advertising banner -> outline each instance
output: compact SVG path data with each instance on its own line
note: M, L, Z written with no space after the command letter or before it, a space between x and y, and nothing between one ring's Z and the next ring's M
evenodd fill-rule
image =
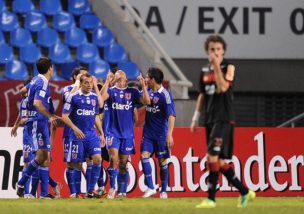
M257 192L257 196L304 196L304 153L304 128L237 128L235 134L234 157L227 161L233 165L237 176L251 189ZM169 197L201 197L207 195L207 184L208 172L206 166L206 151L205 131L202 127L194 134L190 132L189 128L176 128L174 131L174 146L171 152L171 157L168 161L170 170L168 191ZM10 138L10 128L0 128L0 135L2 140L0 146L0 198L12 198L16 197L15 190L15 184L20 177L23 163L22 160L22 129L18 130L18 134L17 138ZM135 128L136 154L131 157L131 161L128 166L130 176L128 188L128 197L140 197L147 188L144 183L144 177L140 160L140 145L142 130L141 128ZM63 185L62 194L65 198L69 196L69 192L65 176L66 165L63 160L62 128L58 128L55 139L55 147L52 154L53 158L50 171L52 177ZM238 192L228 184L227 180L220 173L218 190L218 196L239 196ZM153 179L158 189L160 182L158 163L156 159L151 159ZM82 192L85 192L85 177L82 175ZM104 172L107 188L109 189L108 178ZM103 166L105 170L108 166L108 162L103 162ZM86 165L84 162L83 167L85 172Z

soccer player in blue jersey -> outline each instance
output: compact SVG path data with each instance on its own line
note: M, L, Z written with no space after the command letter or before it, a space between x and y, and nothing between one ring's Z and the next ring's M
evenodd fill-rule
M151 165L149 161L151 155L155 153L159 163L160 171L161 185L160 198L166 199L168 197L166 191L168 184L168 169L167 160L170 156L170 150L174 144L172 135L174 127L176 114L174 102L171 93L162 86L164 76L162 70L152 67L148 69L146 79L149 90L148 90L150 101L146 108L146 114L141 147L141 160L146 183L148 188L142 197L147 198L157 193L153 186Z
M19 113L17 118L11 131L11 135L12 137L16 137L17 135L17 131L18 127L23 125L24 126L23 133L23 157L24 167L22 173L23 174L24 174L26 169L28 166L29 162L33 160L34 158L34 152L32 144L31 136L28 135L28 128L26 124L25 126L25 123L27 119L27 108L26 110L27 102L27 93L26 96L22 98L21 102L20 103ZM25 183L24 189L25 197L27 198L31 198L30 191L30 185L31 179L27 179L29 180ZM25 82L25 86L29 83L31 79L30 79Z
M49 85L49 81L53 74L52 62L47 58L40 58L36 64L39 74L32 80L28 87L28 120L26 123L28 126L28 130L32 135L33 144L36 151L35 159L30 162L24 173L22 177L17 184L17 194L20 198L24 196L24 186L34 171L48 159L48 153L50 150L50 146L49 131L48 122L53 123L55 126L59 117L49 112L50 90ZM39 168L39 172L41 180L41 191L40 198L44 198L49 199L48 189L49 173L48 167L44 167L41 171Z
M145 104L149 102L149 98L143 77L138 77L138 79L143 86L143 95L138 89L129 87L127 85L127 78L125 73L121 70L116 70L114 77L114 81L110 76L111 73L108 74L108 77L105 83L102 95L105 101L105 111L108 111L109 117L109 123L107 123L106 134L107 134L106 139L107 146L109 150L110 161L110 165L107 171L108 171L110 178L110 189L107 198L110 199L115 199L116 189L115 184L118 177L118 192L125 190L127 172L126 174L126 166L130 155L135 153L134 138L134 107L139 103ZM112 80L116 84L112 87L108 88ZM119 167L120 176L117 177Z
M69 96L65 104L64 105L62 117L63 121L73 130L72 141L72 158L79 161L79 162L83 160L85 156L91 157L93 161L92 171L92 175L90 179L87 192L87 196L90 198L95 198L100 196L94 192L94 188L98 180L101 168L101 145L105 143L104 135L102 130L101 123L98 117L99 109L99 103L98 98L96 94L92 92L93 86L93 77L89 74L83 74L80 78L80 90L77 91ZM97 135L94 124L99 132L100 136Z
M66 176L68 185L70 190L70 198L72 198L81 197L80 192L81 194L81 177L82 161L76 160L72 157L72 139L71 135L73 134L70 128L66 125L64 125L63 137L64 147L64 160L67 164ZM87 73L87 69L83 67L78 67L73 70L72 77L73 84L64 87L62 96L63 98L63 105L64 105L69 96L79 90L80 86L80 79L81 75ZM93 167L89 166L91 167L87 167L87 170L91 169ZM87 175L91 174L91 172L86 172Z
M33 139L28 131L28 127L26 123L28 119L28 108L27 110L28 92L27 87L32 78L25 81L25 86L21 89L23 97L20 104L20 110L17 118L11 132L12 137L17 135L17 130L20 125L24 127L23 132L23 148L24 168L24 172L27 167L29 162L33 160L35 156L36 151L33 145ZM39 170L37 169L32 173L31 177L27 182L25 186L25 193L24 198L35 198L39 181ZM52 179L50 175L49 179L49 183L53 190L55 194L55 198L60 198L60 184ZM54 112L54 108L51 99L50 100L49 110L52 115ZM51 129L50 143L52 149L52 135L54 135ZM42 164L48 166L49 166L49 158ZM31 183L31 189L29 192L29 183Z

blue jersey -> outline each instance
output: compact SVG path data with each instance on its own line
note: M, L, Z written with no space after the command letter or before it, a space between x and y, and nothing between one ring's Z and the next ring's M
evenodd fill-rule
M65 104L68 97L74 86L75 85L69 85L65 87L64 88L62 93L62 97L63 105ZM71 132L72 134L71 128L66 125L64 125L63 136L63 138L70 136Z
M25 98L22 98L20 105L20 111L19 109L20 114L20 118L23 119L27 118L28 116L28 112L27 107L28 97L23 97Z
M105 136L107 136L108 128L110 120L109 122L110 115L109 114L109 109L106 102L105 102L103 110L102 125L103 131Z
M128 87L121 89L114 86L108 89L109 98L106 101L106 105L107 109L105 107L105 115L107 110L109 112L108 120L112 122L108 122L107 131L106 129L108 135L111 135L117 138L123 138L125 139L134 137L134 108L139 104L139 100L142 95L138 89L134 88Z
M146 106L146 112L144 128L143 132L143 136L146 137L154 139L158 139L160 136L165 137L167 136L168 126L168 119L170 115L175 116L176 116L174 101L173 101L171 93L167 91L164 87L161 87L157 92L153 92L151 88L148 91L150 98L151 102L150 105Z
M83 94L80 89L78 91L70 95L66 101L63 108L63 113L70 113L69 117L70 117L71 120L84 134L89 136L89 134L93 132L96 133L94 126L95 122L95 118L99 111L98 99L96 94L92 92L88 94ZM72 138L76 140L76 137L73 132Z
M35 76L31 82L27 85L28 93L28 103L27 105L29 122L34 121L48 121L48 118L38 111L37 110L34 105L34 100L37 99L41 100L46 109L50 109L50 89L48 81L43 75L39 74L40 75Z

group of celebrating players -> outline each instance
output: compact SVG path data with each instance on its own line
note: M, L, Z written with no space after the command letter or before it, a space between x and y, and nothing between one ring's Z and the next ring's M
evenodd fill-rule
M19 115L11 132L14 137L18 127L23 124L23 144L24 168L21 179L17 183L17 193L18 197L36 198L37 187L40 180L40 199L50 199L54 197L60 197L60 184L52 179L49 175L49 168L55 132L56 128L60 123L64 123L63 143L64 147L64 160L67 164L66 177L70 192L70 198L99 198L106 193L104 186L102 160L109 159L109 165L106 170L109 176L110 186L107 195L108 200L117 197L125 197L129 178L127 164L130 159L130 155L135 154L134 135L134 128L136 117L136 108L144 105L146 109L146 114L141 145L141 160L147 188L142 197L146 198L156 194L152 179L152 170L149 160L152 154L155 154L159 161L161 182L160 198L167 198L168 172L167 160L170 156L170 150L173 145L173 139L172 135L176 116L174 103L171 93L162 86L164 75L160 69L152 67L148 69L146 77L138 76L137 80L139 87L128 87L128 80L124 71L117 68L110 70L101 88L96 78L88 73L85 67L75 68L72 75L73 84L63 88L63 107L61 116L55 115L51 97L49 82L53 74L53 69L51 60L47 58L40 58L36 64L39 74L21 89L22 99ZM86 180L86 195L82 194L81 189L82 165L86 162L85 176ZM53 189L55 196L49 194L48 187L49 183ZM97 183L98 189L94 190Z
M135 154L134 139L134 123L136 119L136 108L142 105L146 106L146 113L141 146L141 162L147 187L143 197L147 198L157 194L152 179L150 160L151 155L155 153L159 163L161 183L160 198L168 198L166 191L168 184L168 167L167 160L170 156L170 150L174 143L172 135L176 116L174 102L169 91L162 86L164 76L161 70L153 67L148 69L147 74L144 79L140 74L137 79L141 89L129 87L126 75L121 69L110 70L102 88L98 88L97 80L89 74L85 68L76 68L73 74L73 85L65 87L63 94L64 105L61 117L54 115L48 82L52 76L53 72L51 60L42 57L37 63L39 74L28 84L21 91L24 96L20 111L20 116L12 130L12 135L16 135L16 130L19 124L24 124L24 140L23 151L25 166L22 177L17 183L17 195L21 197L26 193L27 197L36 197L38 179L41 184L40 198L49 198L53 197L48 193L48 184L52 185L56 197L60 197L60 185L49 176L50 150L53 144L54 132L60 120L65 124L64 133L64 157L67 164L66 176L72 198L82 197L80 189L82 163L86 162L86 180L87 186L86 195L89 199L99 197L105 193L103 178L102 159L109 159L109 165L106 171L109 175L110 185L107 198L112 199L116 197L126 197L126 191L129 177L127 166L130 155ZM208 55L208 64L202 68L199 80L199 92L190 128L193 133L199 125L200 114L204 113L207 147L207 164L209 172L208 181L208 198L202 201L196 208L216 208L216 193L218 185L219 173L223 174L230 183L239 190L240 195L237 207L243 208L256 197L255 192L247 188L236 175L232 166L225 160L233 158L233 141L235 121L233 107L233 84L235 72L235 66L224 58L227 45L223 38L218 35L210 35L205 42L205 50ZM29 192L28 181L32 178L32 188ZM100 109L103 109L103 121L99 118ZM94 190L97 182L98 190Z

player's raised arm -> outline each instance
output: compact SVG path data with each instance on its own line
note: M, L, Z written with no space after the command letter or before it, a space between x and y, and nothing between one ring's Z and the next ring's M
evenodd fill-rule
M230 82L227 81L233 81L234 74L235 68L233 65L228 65L226 76L225 78L224 75L221 69L221 58L216 55L217 54L211 53L209 55L209 59L210 63L213 67L215 76L216 89L217 93L222 93L226 92L229 88L230 86Z
M107 75L107 77L105 82L101 90L100 91L101 96L104 101L108 99L109 97L108 90L110 86L111 85L113 84L114 76L114 75L110 70Z
M94 75L93 78L93 86L98 99L99 107L99 108L103 108L104 104L104 100L103 97L102 97L100 92L98 88L97 81L96 77Z
M143 92L143 96L141 97L140 98L140 102L145 105L149 105L151 102L149 94L147 90L147 86L146 85L145 80L142 76L141 73L137 78L137 79L140 83L142 87Z
M68 97L68 96L74 93L78 90L79 90L80 86L80 78L82 74L83 76L83 73L79 73L76 77L75 84L74 82L72 90L67 92L64 94L66 100Z

